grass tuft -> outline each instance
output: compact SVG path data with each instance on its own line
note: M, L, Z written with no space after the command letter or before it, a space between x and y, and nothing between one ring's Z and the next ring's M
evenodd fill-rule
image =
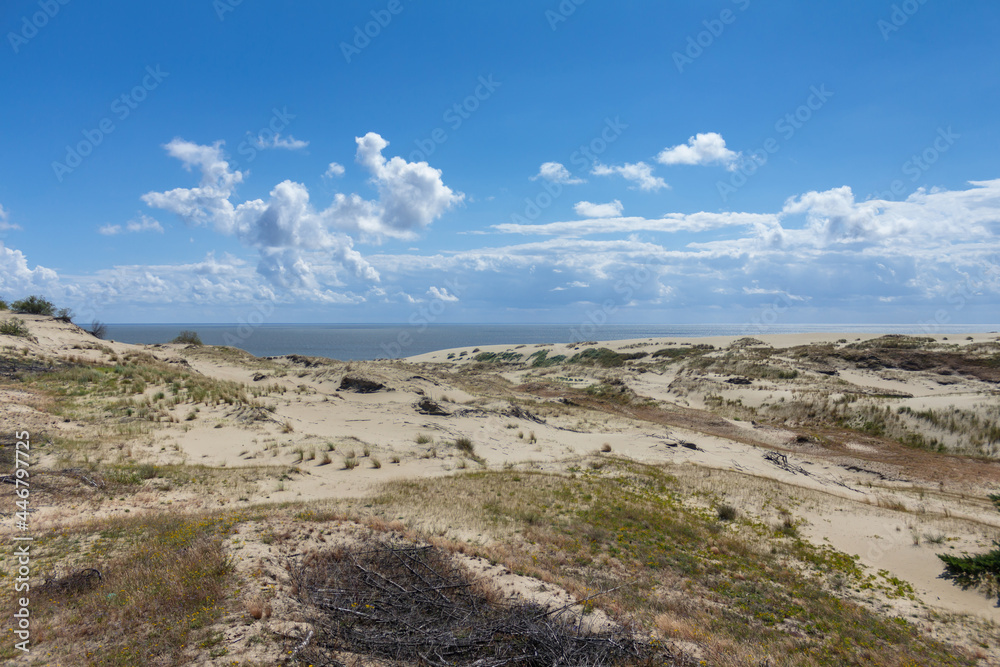
M0 335L3 335L19 337L29 337L30 333L25 323L20 318L13 317L0 321Z

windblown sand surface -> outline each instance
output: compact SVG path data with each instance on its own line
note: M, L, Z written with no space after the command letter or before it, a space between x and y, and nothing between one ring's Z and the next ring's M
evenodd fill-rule
M510 345L437 351L407 359L352 363L294 356L262 360L232 349L169 345L136 346L95 339L71 324L24 315L34 339L0 337L0 432L30 431L42 454L32 465L73 490L69 496L38 491L31 522L38 532L142 512L250 507L271 503L318 503L338 499L360 508L389 481L433 478L484 469L568 472L595 455L670 466L690 493L691 505L711 507L710 495L772 525L790 514L808 540L856 557L867 572L882 571L913 586L913 598L888 599L876 591L843 593L887 614L903 616L938 638L978 651L983 662L1000 660L995 635L982 634L1000 620L997 601L976 590L963 590L944 579L938 554L983 551L1000 535L1000 515L985 497L1000 490L997 443L931 416L955 413L963 424L997 423L999 367L959 361L972 352L996 355L997 334L933 336L936 356L929 360L906 348L857 346L880 337L851 334L773 335L738 341L736 337L648 339L574 345ZM138 384L127 398L148 408L108 410L100 397L81 395L73 409L52 410L59 401L42 379L55 362L59 366L110 365L138 352L167 372L172 368L239 385L259 403L254 407L238 401L170 402L170 385ZM287 587L280 557L317 548L316 535L265 518L239 526L238 571L246 576L254 568ZM135 492L97 502L80 478L83 460L119 465L145 464L191 470L191 484L151 477ZM226 629L230 652L217 660L191 649L190 664L230 664L229 659L270 661L265 648L250 641L258 626ZM485 565L477 566L513 593L573 601L565 591ZM482 532L444 516L424 516L416 529L454 541L486 541ZM594 358L593 363L569 363L575 355L599 348L635 359ZM931 444L904 446L892 430L922 433ZM270 621L273 633L299 637L302 623ZM849 412L870 404L886 411L861 413L855 425ZM454 446L462 437L470 440L475 453ZM275 532L285 536L276 543L262 540ZM844 417L838 426L823 415ZM291 604L278 595L273 607Z

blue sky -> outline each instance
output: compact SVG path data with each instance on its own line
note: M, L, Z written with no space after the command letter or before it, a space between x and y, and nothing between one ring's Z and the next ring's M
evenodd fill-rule
M994 1L784 2L757 0L610 2L575 0L528 2L276 2L221 0L89 4L78 0L10 0L2 5L0 167L0 298L42 293L86 322L232 322L254 316L274 322L493 322L736 323L997 323L1000 298L1000 54L1000 7Z

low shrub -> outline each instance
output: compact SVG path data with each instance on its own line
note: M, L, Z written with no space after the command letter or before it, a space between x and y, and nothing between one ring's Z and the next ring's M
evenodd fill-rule
M732 521L736 519L738 515L737 509L731 505L727 504L722 504L717 509L718 518L722 521Z
M22 337L28 337L30 334L27 327L23 321L18 318L12 317L0 322L0 335L4 335Z
M106 337L107 333L107 326L103 323L98 320L94 320L91 326L90 333L95 337L102 340Z
M176 344L184 344L200 346L204 345L196 331L184 330L170 342Z
M979 588L988 594L997 596L1000 602L1000 541L994 540L994 548L982 554L957 556L946 554L938 554L938 558L945 563L945 571L941 577L951 580L964 589L973 588ZM987 497L1000 510L1000 494L991 494Z
M14 302L11 305L12 310L19 313L51 316L55 315L55 307L53 303L39 296L33 295Z
M542 368L560 364L566 361L566 355L555 355L551 357L548 357L548 350L541 350L534 353L527 358L529 360L533 360L530 365L534 368Z

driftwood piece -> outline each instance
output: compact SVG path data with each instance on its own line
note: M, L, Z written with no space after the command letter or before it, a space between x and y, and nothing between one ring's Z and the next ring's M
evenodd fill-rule
M415 407L417 411L423 414L439 416L448 416L451 414L445 410L436 402L426 397L422 397L418 402Z
M103 575L99 570L92 568L87 568L57 579L47 579L39 588L40 591L67 593L76 593L85 591L96 587L103 582Z
M352 391L358 393L373 393L386 388L384 384L379 382L370 380L363 378L351 376L344 376L339 386L339 390Z
M525 409L517 405L512 404L510 408L504 413L508 416L534 422L540 424L546 424L545 420Z

